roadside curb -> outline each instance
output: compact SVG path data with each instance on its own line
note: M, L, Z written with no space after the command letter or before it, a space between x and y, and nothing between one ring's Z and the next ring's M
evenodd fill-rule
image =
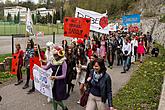
M160 98L158 110L165 110L165 77L164 75L164 80L162 86L161 97Z

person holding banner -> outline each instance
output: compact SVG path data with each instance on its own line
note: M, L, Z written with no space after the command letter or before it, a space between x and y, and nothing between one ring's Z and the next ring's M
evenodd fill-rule
M32 84L32 88L29 90L27 94L31 94L31 93L35 92L35 88L33 75L32 71L34 64L38 65L39 66L47 64L45 63L46 61L45 62L46 57L45 59L45 55L44 51L41 51L40 46L37 44L35 44L34 47L34 53L33 60L30 64L31 72L30 76L31 75Z
M32 58L34 54L34 43L32 39L31 40L29 39L27 43L27 46L24 59L24 65L26 68L27 79L25 84L23 88L24 89L28 88L29 87L30 73L30 58Z
M53 103L52 101L53 106L52 110L57 110L58 105L60 105L61 106L63 110L68 110L68 108L64 105L62 100L65 100L66 98L66 77L67 69L66 58L64 57L65 53L63 49L64 48L58 47L54 47L56 48L54 52L54 59L50 64L45 67L42 67L46 70L50 69L50 67L53 71L52 76L49 78L52 80L54 80L54 84L52 89L53 95Z
M24 53L22 49L21 51L21 47L19 43L15 45L16 47L16 54L18 54L18 67L17 74L17 78L18 82L14 85L16 86L22 83L23 82L22 75L22 71L21 71L23 64L23 59Z

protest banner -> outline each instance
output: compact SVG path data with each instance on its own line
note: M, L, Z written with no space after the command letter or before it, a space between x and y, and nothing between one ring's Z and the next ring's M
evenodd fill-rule
M39 57L34 57L30 58L30 79L33 80L34 80L33 73L33 68L34 64L39 65L37 66L41 66L41 64L39 60Z
M110 30L108 31L113 31L111 32L117 31L117 25L113 23L109 24L109 26Z
M26 31L30 33L30 34L34 34L33 31L33 23L30 10L28 7L28 10L26 18Z
M90 30L90 18L79 18L65 17L64 20L64 36L76 38L88 38Z
M75 17L82 18L91 18L91 22L90 29L92 31L98 32L104 34L109 34L109 30L110 30L108 26L108 18L106 14L108 13L101 14L93 11L83 9L76 7Z
M129 25L128 27L128 31L131 32L139 32L139 27L136 25Z
M41 68L37 65L34 64L33 70L34 82L36 91L37 90L44 95L49 97L52 98L53 98L52 91L52 82L49 78L51 75L53 71L51 70L53 69L45 70Z
M140 23L140 14L131 14L133 15L122 16L122 22L123 26L127 26L131 24Z
M19 60L19 53L16 53L12 55L12 63L11 74L16 75L17 73Z

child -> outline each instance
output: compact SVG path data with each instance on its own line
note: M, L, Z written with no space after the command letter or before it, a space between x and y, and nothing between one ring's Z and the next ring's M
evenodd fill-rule
M153 58L153 56L157 57L159 54L159 48L154 45L155 43L154 41L153 44L154 46L151 52L152 56Z

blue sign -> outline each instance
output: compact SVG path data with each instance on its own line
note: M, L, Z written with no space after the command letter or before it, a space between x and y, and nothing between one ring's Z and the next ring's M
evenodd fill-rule
M131 14L133 15L122 16L122 20L123 26L126 26L130 24L140 23L140 14Z

